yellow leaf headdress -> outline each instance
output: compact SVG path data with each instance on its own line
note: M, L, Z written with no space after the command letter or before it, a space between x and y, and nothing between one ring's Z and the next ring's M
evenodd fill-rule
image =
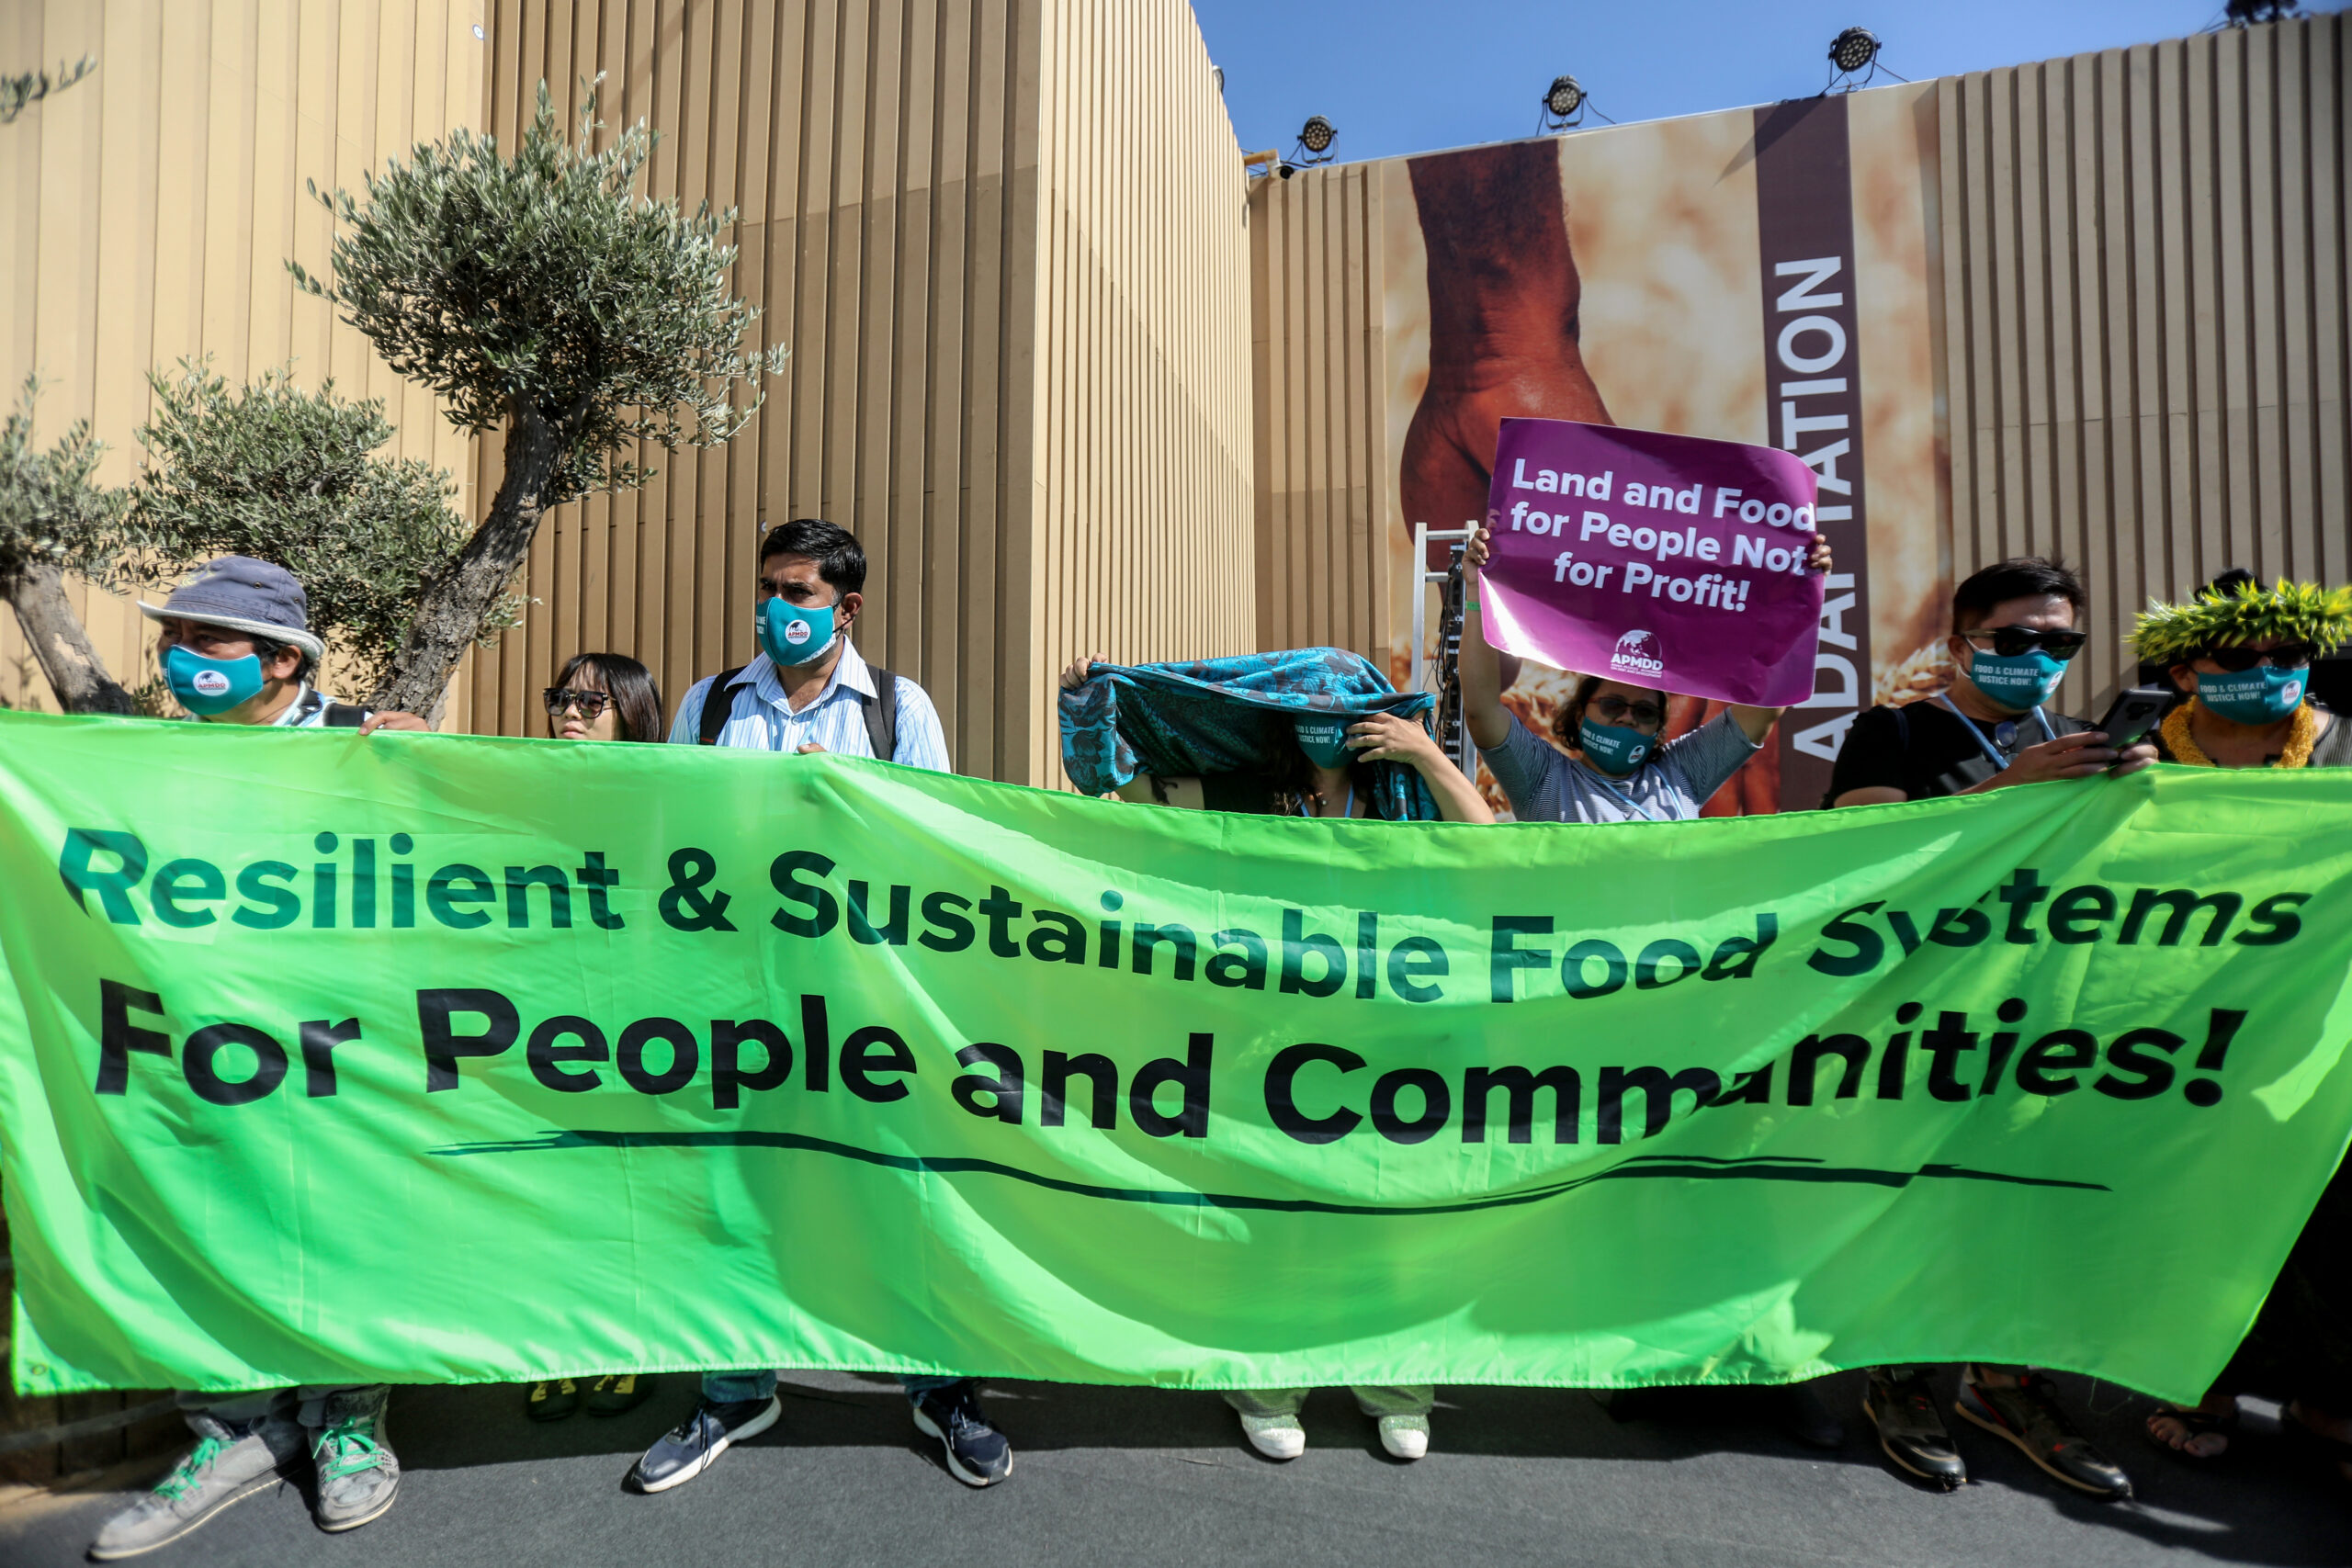
M2323 656L2352 637L2352 587L2331 589L2283 580L2266 591L2250 580L2202 590L2184 604L2166 604L2152 600L2148 611L2137 619L2132 640L2138 658L2165 668L2189 661L2212 647L2248 643L2269 638L2312 642Z

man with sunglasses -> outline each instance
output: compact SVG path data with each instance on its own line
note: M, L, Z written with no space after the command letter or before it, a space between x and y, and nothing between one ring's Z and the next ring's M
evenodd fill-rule
M849 631L863 609L866 558L854 535L829 522L802 518L767 531L760 548L755 632L760 656L745 665L700 681L685 694L670 733L669 741L787 753L833 752L951 772L943 729L931 700L916 682L867 664L850 643ZM698 1406L683 1424L656 1441L632 1468L629 1482L648 1493L668 1490L700 1475L730 1447L768 1429L782 1415L773 1369L705 1373ZM941 1443L949 1472L971 1486L986 1486L1006 1478L1012 1463L1009 1444L987 1419L969 1378L902 1376L917 1430Z
M2056 560L2017 557L1984 569L1961 583L1953 597L1951 652L1958 671L1951 689L1935 699L1901 707L1875 706L1854 721L1836 762L1826 805L1842 807L1972 794L2012 784L2137 771L2157 760L2152 744L2116 751L2085 721L2049 712L2045 705L2087 639L2078 625L2087 599L2075 574ZM2057 1404L2049 1381L2030 1367L1964 1366L1955 1410L1969 1422L2012 1442L2048 1474L2075 1490L2109 1502L2131 1495L2129 1476L2080 1433ZM1889 1460L1901 1469L1950 1491L1966 1481L1966 1469L1919 1367L1872 1368L1863 1407Z
M1958 673L1951 688L1932 700L1901 706L1876 705L1855 719L1838 755L1825 805L1843 807L1973 794L2007 785L2136 771L2157 760L2153 744L2117 752L2086 722L2049 712L2045 705L2088 638L2077 625L2087 601L2078 578L2063 564L2041 558L2015 558L1984 568L1955 591L1950 650Z

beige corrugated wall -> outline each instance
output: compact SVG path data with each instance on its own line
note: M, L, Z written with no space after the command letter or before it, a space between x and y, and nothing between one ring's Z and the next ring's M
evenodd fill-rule
M2227 567L2352 581L2346 465L2352 447L2352 309L2346 274L2346 17L2335 15L1948 79L1938 84L1945 417L1951 455L1950 552L1955 578L2005 554L2058 549L2086 565L2098 631L2077 707L2104 703L2124 676L2120 638L2147 595L2186 592ZM1376 416L1382 324L1364 282L1379 265L1378 167L1362 164L1264 182L1252 197L1261 637L1270 644L1335 640L1378 658L1388 596L1379 585L1322 570L1377 518L1397 476Z
M749 657L757 523L820 514L858 531L871 561L861 649L933 693L958 771L1037 784L1061 782L1050 685L1058 661L1085 641L1128 659L1246 647L1251 617L1247 581L1217 586L1195 566L1204 550L1248 551L1246 258L1238 154L1190 9L1176 0L693 0L498 5L493 19L491 125L510 135L543 76L569 113L582 75L609 73L602 118L617 126L646 117L661 134L650 188L742 212L735 288L767 311L758 334L793 351L760 416L733 445L704 455L650 455L664 472L642 491L562 507L544 527L526 578L537 604L472 673L479 729L539 733L536 695L568 653L593 647L631 652L653 668L672 707L694 679ZM499 454L484 443L481 493L495 488Z
M331 377L345 395L381 398L400 434L386 452L427 457L469 486L458 503L473 514L471 440L448 428L430 397L392 374L324 302L296 294L284 265L288 256L322 270L329 243L329 217L304 191L305 180L357 190L363 171L423 139L479 119L482 56L473 0L20 0L0 8L0 67L13 73L94 55L97 71L0 129L0 209L14 216L0 258L0 372L10 398L28 372L43 378L39 429L51 439L82 417L113 447L101 477L119 485L133 477L150 397L145 373L207 354L232 382L292 361L298 380L311 387ZM149 637L129 601L74 588L98 650L118 678L134 685L153 673ZM0 700L54 707L12 616L0 612Z
M1236 143L1190 6L1167 0L1052 0L1043 13L1035 448L1035 668L1049 675L1075 656L1100 651L1127 662L1245 652L1256 647L1257 595L1251 563L1250 285L1245 181ZM1033 725L1032 782L1061 784L1057 733L1049 704Z
M2346 18L2335 15L1949 79L1939 85L1954 575L2012 553L2057 550L2084 564L2094 597L2093 685L2102 704L2126 673L2120 637L2148 596L2181 594L2231 566L2340 583L2352 580L2352 516L2347 516L2346 455L2352 447L2346 297Z
M1254 550L1259 585L1257 635L1263 649L1339 645L1381 661L1387 635L1389 563L1380 526L1396 478L1384 403L1380 191L1377 164L1297 170L1290 179L1261 177L1251 189L1253 355L1256 403Z

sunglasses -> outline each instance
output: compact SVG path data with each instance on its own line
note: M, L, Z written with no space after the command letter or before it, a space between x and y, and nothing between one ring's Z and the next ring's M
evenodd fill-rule
M1665 710L1661 705L1651 702L1632 701L1619 695L1611 694L1594 700L1589 708L1605 721L1613 724L1619 723L1629 716L1639 723L1653 726L1661 726L1665 719Z
M2003 626L1962 634L1973 646L1979 646L1979 639L1988 639L1993 652L2001 657L2018 657L2036 649L2045 651L2061 663L2069 661L2086 645L2086 633L2071 630Z
M2211 660L2225 672L2241 673L2267 662L2275 668L2285 670L2303 668L2312 663L2317 653L2316 645L2307 642L2290 642L2263 651L2239 645L2208 649L2202 656Z
M613 702L610 694L601 691L552 687L543 690L543 700L547 713L551 716L560 716L569 708L576 706L583 717L593 724Z

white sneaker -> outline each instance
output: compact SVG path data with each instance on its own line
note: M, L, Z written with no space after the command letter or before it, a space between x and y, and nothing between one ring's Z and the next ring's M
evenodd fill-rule
M1259 1452L1272 1460L1288 1461L1299 1457L1306 1449L1306 1435L1298 1417L1294 1415L1254 1416L1241 1413L1239 1419L1247 1438Z
M1426 1416L1393 1415L1380 1417L1378 1423L1379 1435L1384 1448L1388 1454L1401 1461L1418 1461L1427 1454L1430 1438L1430 1422Z

